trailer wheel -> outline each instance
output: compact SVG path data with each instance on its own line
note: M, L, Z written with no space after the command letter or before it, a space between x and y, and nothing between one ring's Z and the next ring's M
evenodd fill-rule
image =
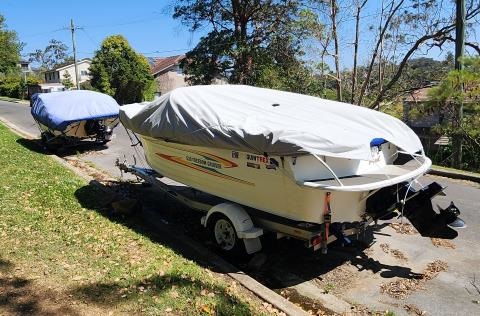
M53 144L50 142L50 138L52 138L51 134L47 134L47 132L42 132L41 135L41 143L44 148L53 153L55 153L58 148Z
M225 215L221 214L216 214L210 218L208 226L211 238L215 243L218 249L222 252L229 255L237 256L241 256L246 254L245 248L243 244L242 240L237 237L237 233L233 224Z

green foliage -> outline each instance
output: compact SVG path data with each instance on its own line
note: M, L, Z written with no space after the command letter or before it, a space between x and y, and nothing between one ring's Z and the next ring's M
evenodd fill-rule
M184 69L188 82L193 85L204 84L210 84L215 78L228 78L229 74L233 68L233 62L229 56L233 49L232 32L228 30L224 30L217 32L212 32L201 38L197 46L186 54L186 58L182 61L180 66Z
M8 75L12 73L17 71L17 65L20 60L20 52L23 46L23 44L18 40L16 31L6 29L5 19L0 13L0 74Z
M10 75L0 79L0 95L9 97L14 98L20 98L22 95L24 88L23 82L21 77L17 75Z
M39 79L35 76L31 75L26 77L26 83L23 75L17 74L13 74L0 78L0 96L5 96L13 98L20 98L22 99L26 97L26 91L28 85L34 85L39 83Z
M116 99L120 104L139 102L153 98L154 87L153 86L154 81L153 77L150 73L150 67L146 58L134 51L124 37L120 35L115 35L106 38L102 43L101 47L95 54L89 71L92 77L91 82L92 87L99 91L110 95Z
M80 85L80 89L83 90L90 90L94 91L96 90L92 87L91 82L90 80L86 80L88 81L81 82Z
M445 77L450 70L453 70L454 64L453 56L450 54L446 56L445 60L441 61L435 60L431 58L425 58L425 57L413 59L409 61L403 75L398 82L399 87L404 90L410 90L422 87L427 86L433 82L436 82Z
M204 25L208 25L213 29L199 43L193 50L187 53L187 57L183 63L184 70L190 84L208 84L220 77L227 79L230 83L236 83L283 88L296 91L298 86L303 86L300 81L295 87L297 77L285 78L287 74L295 75L305 70L302 64L296 58L299 53L298 34L299 28L293 23L297 13L298 5L297 1L273 1L264 0L252 2L245 0L234 1L222 0L207 1L203 0L180 0L175 4L173 17L179 19L193 31L197 30Z
M63 80L60 82L66 87L64 88L69 89L73 87L74 87L70 73L68 71L66 72L65 72L63 76Z
M62 42L54 39L51 39L48 44L43 50L39 49L35 50L34 52L29 54L29 61L37 63L41 70L47 70L54 69L73 62L73 58L68 55L68 46Z
M429 93L431 101L429 106L445 113L451 120L447 121L436 129L439 133L451 136L462 135L464 140L464 145L463 147L464 155L462 163L464 168L475 171L480 170L480 56L473 58L463 58L464 66L464 70L456 70L450 71L446 77L438 86L431 89ZM463 104L463 119L459 120L457 114L459 104Z

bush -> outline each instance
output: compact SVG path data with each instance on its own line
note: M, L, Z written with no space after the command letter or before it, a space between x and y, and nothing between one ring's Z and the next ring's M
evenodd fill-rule
M6 76L8 77L1 78L0 81L0 95L9 97L14 98L20 98L20 97L23 93L22 89L24 90L25 85L24 85L21 77L17 76Z
M0 78L0 95L13 98L22 98L20 99L26 98L26 86L30 85L34 85L39 83L38 78L32 76L28 76L27 79L26 85L23 76L19 75L12 75Z

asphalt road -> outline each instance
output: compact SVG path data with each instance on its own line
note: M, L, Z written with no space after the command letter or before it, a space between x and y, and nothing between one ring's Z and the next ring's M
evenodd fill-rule
M396 315L406 315L417 307L419 311L426 311L428 315L480 315L480 244L478 240L480 223L480 186L473 183L426 175L421 181L425 183L436 181L446 187L446 197L436 197L433 203L445 208L453 200L462 212L461 216L467 223L468 227L459 231L459 236L451 242L455 248L435 247L429 238L423 238L418 235L405 235L396 233L391 227L387 226L373 232L372 246L367 249L350 250L334 246L327 255L305 251L298 242L281 240L266 245L264 252L267 256L266 262L261 268L248 272L254 277L286 296L291 296L288 291L294 290L302 297L298 302L307 301L322 300L321 293L326 289L340 299L354 305L359 304L375 310L387 310L394 311ZM109 172L112 176L118 176L119 172L114 165L115 159L126 157L130 162L135 152L123 127L119 125L115 130L115 138L108 144L108 148L87 148L80 150L82 158ZM428 264L436 260L442 260L448 264L447 271L424 283L404 299L395 299L381 292L381 285L398 280L409 280L425 270ZM33 134L40 134L30 114L29 105L0 101L0 117ZM406 258L398 258L391 250L399 250ZM141 159L137 157L137 164L142 163Z
M133 163L133 156L140 157L136 163L146 164L143 159L143 152L141 146L133 147L125 129L120 123L114 130L114 135L112 141L108 143L106 147L88 145L79 147L66 152L65 154L81 154L82 158L92 163L96 166L107 171L114 176L120 176L120 172L115 166L115 160L118 158L122 160L126 158L128 162ZM0 116L10 122L27 132L34 135L40 135L40 130L30 114L30 108L28 104L8 102L0 100Z

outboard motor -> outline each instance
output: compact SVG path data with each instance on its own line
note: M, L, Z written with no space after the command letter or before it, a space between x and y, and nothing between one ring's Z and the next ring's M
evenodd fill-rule
M437 206L439 210L440 214L439 216L443 217L447 225L453 228L465 228L466 226L465 222L460 218L457 216L461 215L459 210L455 205L453 201L452 200L450 204L447 208L443 209Z
M381 189L366 200L367 213L375 220L384 220L389 219L400 214L401 211L422 236L450 239L457 237L458 233L453 228L461 228L466 227L465 222L458 217L460 212L453 202L445 209L439 208L439 214L433 208L431 199L438 194L443 194L443 187L437 183L434 182L423 188L418 190L413 189L406 183L396 185ZM404 199L406 201L399 201L399 198Z
M88 135L95 135L96 137L96 142L104 144L108 142L111 138L112 134L112 130L111 128L106 126L102 120L88 120L85 124L85 130Z

